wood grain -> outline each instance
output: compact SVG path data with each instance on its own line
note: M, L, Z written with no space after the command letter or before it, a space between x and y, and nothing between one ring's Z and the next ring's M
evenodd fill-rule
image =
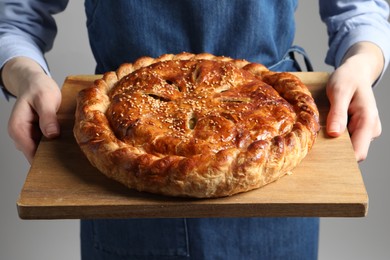
M75 97L80 89L87 87L100 76L90 75L67 76L62 89L63 99L58 115L62 129L61 137L54 140L42 139L17 202L19 216L23 219L73 219L96 218L128 218L139 217L143 218L188 217L271 217L300 216L333 217L364 217L368 212L368 197L359 168L354 156L348 133L338 138L327 137L323 127L313 148L301 164L289 175L263 188L230 197L215 199L186 199L161 196L129 190L120 184L107 178L91 166L78 147L72 133L75 105ZM295 73L309 86L319 108L321 116L321 125L324 126L327 112L329 107L325 93L325 85L329 74L318 72Z

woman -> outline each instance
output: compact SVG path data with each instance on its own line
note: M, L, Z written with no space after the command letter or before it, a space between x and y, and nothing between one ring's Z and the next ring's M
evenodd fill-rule
M96 73L117 69L120 63L132 61L141 56L158 56L164 53L193 52L208 52L262 63L274 70L300 70L293 57L293 53L303 53L301 49L292 46L294 35L294 13L297 1L153 1L114 1L90 1L86 0L87 23L91 46L97 63ZM318 218L248 218L244 219L146 219L119 220L83 220L81 226L83 259L194 259L315 259L317 254L318 234ZM379 136L381 129L379 117L371 87L376 82L387 65L390 51L389 42L388 6L385 1L320 1L321 14L328 27L330 46L326 61L337 68L332 75L327 89L331 107L328 118L327 131L332 136L340 135L348 125L357 161L365 159L371 139ZM0 14L0 63L2 67L2 79L7 90L17 97L9 123L9 134L31 163L41 131L48 138L59 136L59 128L55 114L60 102L60 93L54 81L50 79L42 53L51 48L55 33L55 24L51 15L65 9L67 1L47 1L43 3L32 0L10 5L13 1L4 1L4 12Z

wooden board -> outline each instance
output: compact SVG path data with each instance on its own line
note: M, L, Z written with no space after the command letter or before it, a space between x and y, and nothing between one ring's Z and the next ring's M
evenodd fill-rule
M108 179L91 166L78 147L72 133L75 105L75 96L79 90L88 86L99 76L80 75L67 77L62 88L63 99L59 114L59 118L62 128L62 136L54 140L42 140L40 144L17 203L19 215L22 219L68 219L91 218L128 218L139 217L143 218L188 217L263 217L306 216L329 217L361 217L367 214L368 198L361 174L354 156L348 133L338 138L328 138L323 127L313 148L301 164L290 174L263 188L230 197L215 199L187 199L166 197L129 190L120 184ZM328 107L325 91L325 85L328 78L328 73L296 73L308 85L315 98L321 114L321 125L324 126Z

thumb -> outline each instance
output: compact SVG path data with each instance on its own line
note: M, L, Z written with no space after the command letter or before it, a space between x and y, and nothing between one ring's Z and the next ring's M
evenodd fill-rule
M59 136L60 132L60 126L57 117L57 113L61 100L60 94L51 93L50 97L41 98L35 105L35 109L39 117L39 126L41 130L43 135L48 138L54 138Z
M41 115L40 114L40 118L39 122L40 128L44 136L48 138L54 138L59 136L60 132L60 127L57 118L56 114L56 110L49 110L51 111L47 111Z
M350 100L350 98L346 98L345 94L340 93L332 92L332 89L328 91L328 98L330 103L330 107L327 118L326 128L328 136L336 137L341 135L346 129L348 121L348 111Z

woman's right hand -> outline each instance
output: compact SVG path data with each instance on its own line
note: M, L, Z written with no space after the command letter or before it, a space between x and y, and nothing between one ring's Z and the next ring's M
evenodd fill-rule
M8 91L17 97L8 122L8 131L9 135L13 140L17 149L21 151L29 162L31 164L37 148L40 139L43 135L48 138L54 138L59 136L60 132L60 128L56 114L61 102L61 93L59 88L55 81L45 73L41 66L31 59L24 57L18 57L10 60L3 66L2 75L2 79L5 86Z

